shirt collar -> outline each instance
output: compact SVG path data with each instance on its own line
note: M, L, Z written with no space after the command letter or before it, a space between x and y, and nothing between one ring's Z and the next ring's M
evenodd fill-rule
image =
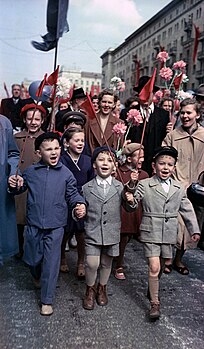
M102 184L106 184L111 185L112 181L112 176L110 176L104 179L102 178L98 175L97 174L96 179L98 185Z

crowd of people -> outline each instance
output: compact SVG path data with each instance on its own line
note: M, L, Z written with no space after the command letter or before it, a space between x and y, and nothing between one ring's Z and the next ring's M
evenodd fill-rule
M71 99L59 100L55 118L55 129L49 132L49 107L53 104L48 101L37 105L32 98L21 99L21 86L17 84L12 85L12 97L1 100L0 131L0 163L1 167L0 184L1 199L0 210L1 225L0 230L0 264L12 256L23 260L29 267L35 286L41 288L41 315L51 315L53 311L54 296L59 272L69 273L69 263L66 248L74 235L77 243L77 257L76 274L79 280L86 279L86 288L83 304L84 309L93 310L96 302L100 306L108 305L107 286L111 270L118 281L126 279L125 266L125 253L127 244L131 238L135 238L144 245L144 250L148 263L148 290L147 295L150 301L150 319L160 318L159 281L163 272L168 274L175 270L184 276L189 274L189 268L183 264L182 257L187 249L198 246L204 248L203 224L204 220L204 205L192 202L187 198L187 189L193 182L197 182L199 175L204 169L204 129L203 125L204 85L199 86L193 97L180 101L180 106L175 111L175 99L166 95L157 103L152 95L145 103L138 96L150 78L146 76L141 78L133 93L122 105L119 96L110 89L106 89L91 97L94 118L83 105L87 98L82 87L74 89ZM130 125L127 120L132 111L139 113L140 121ZM128 131L128 134L113 131L115 127ZM155 85L153 93L159 89Z

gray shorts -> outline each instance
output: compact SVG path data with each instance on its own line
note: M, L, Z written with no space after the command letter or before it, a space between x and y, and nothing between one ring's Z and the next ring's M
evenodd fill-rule
M164 258L172 258L173 256L173 246L175 245L168 244L150 243L144 243L143 242L144 246L145 257L160 257L160 256Z
M104 245L97 245L93 244L85 243L85 251L86 255L97 256L101 256L101 254L104 254L113 257L117 257L119 254L119 243L112 245L102 246Z

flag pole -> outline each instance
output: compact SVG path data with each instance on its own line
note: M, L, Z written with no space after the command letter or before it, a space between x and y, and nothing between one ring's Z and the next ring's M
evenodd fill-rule
M56 70L57 62L58 48L58 44L59 40L57 37L56 42L55 52L54 61L54 72Z

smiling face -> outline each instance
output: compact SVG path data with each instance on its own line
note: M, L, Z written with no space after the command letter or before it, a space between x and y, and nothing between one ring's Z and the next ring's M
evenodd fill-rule
M110 95L104 95L101 100L100 103L100 109L101 113L105 116L108 116L112 111L115 105L114 100L114 96Z
M155 161L155 162L152 163L152 167L154 171L155 174L159 177L164 180L168 179L174 172L175 168L175 160L172 156L166 155L162 155L157 157Z
M104 179L109 177L113 172L115 168L115 165L113 160L109 152L105 151L100 153L99 153L93 165L94 168L99 176Z
M34 118L33 115L33 110L28 110L26 115L24 119L24 122L27 130L28 128L30 134L31 133L36 133L40 128L43 122L43 119L40 111L38 110L35 111Z
M81 154L84 148L85 136L83 131L79 132L76 132L74 133L69 141L65 141L65 146L67 146L68 150L68 151L73 157L77 156Z
M50 139L46 140L45 140L41 143L40 148L37 152L41 157L42 161L47 165L49 166L53 166L57 165L58 162L60 157L61 152L61 148L57 139Z
M163 102L162 107L164 109L168 111L174 110L173 109L173 104L171 100L167 100Z
M184 129L185 129L189 132L195 128L196 128L197 124L197 118L198 120L200 116L197 112L195 108L195 105L191 104L184 106L181 109L180 114L180 118Z

